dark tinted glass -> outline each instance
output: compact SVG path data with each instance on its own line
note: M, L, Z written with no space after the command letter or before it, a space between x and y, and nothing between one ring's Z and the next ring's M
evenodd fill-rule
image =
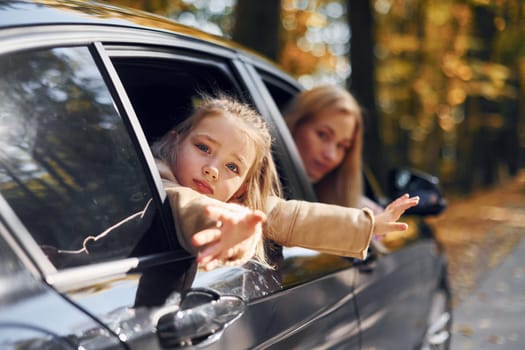
M115 107L109 92L88 49L84 47L70 47L5 55L0 57L0 180L0 191L37 242L59 268L128 256L150 225L152 216L151 195L141 164L125 127ZM77 251L85 246L89 252Z

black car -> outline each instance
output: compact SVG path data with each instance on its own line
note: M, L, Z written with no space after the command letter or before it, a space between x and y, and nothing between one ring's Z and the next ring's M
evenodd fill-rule
M155 349L192 347L202 349L412 349L447 348L451 318L445 259L430 227L425 224L421 216L438 213L444 206L435 178L406 170L395 171L388 187L390 196L404 191L441 198L434 206L423 203L405 220L411 224L408 231L387 236L381 247L373 247L364 261L292 247L282 249L282 260L275 271L253 263L205 272L197 270L194 257L182 249L176 239L170 208L148 145L187 115L198 93L227 92L254 106L267 120L276 139L274 153L287 198L317 200L279 110L302 88L297 82L266 61L227 42L153 15L88 2L51 0L36 2L0 1L0 349ZM79 259L76 251L87 246L90 253ZM369 196L377 196L369 185Z

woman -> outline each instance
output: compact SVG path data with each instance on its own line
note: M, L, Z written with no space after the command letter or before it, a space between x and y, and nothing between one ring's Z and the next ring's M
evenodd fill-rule
M292 101L285 115L285 119L293 137L310 180L313 184L318 198L322 202L357 208L368 207L376 213L383 211L381 207L363 195L362 164L362 155L363 123L361 109L355 98L343 88L332 85L323 85L300 93Z

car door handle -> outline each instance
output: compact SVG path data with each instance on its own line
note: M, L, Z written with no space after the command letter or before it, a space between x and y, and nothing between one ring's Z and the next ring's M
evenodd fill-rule
M179 309L166 312L159 317L156 327L157 331L157 335L162 346L167 348L191 346L202 343L210 343L220 339L224 329L243 314L246 308L245 303L242 299L236 296L223 296L213 291L205 289L190 289L182 298Z

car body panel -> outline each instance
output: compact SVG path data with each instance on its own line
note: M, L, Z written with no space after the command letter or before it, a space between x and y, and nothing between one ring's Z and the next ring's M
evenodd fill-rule
M389 349L403 348L408 344L417 344L422 339L426 329L426 322L430 304L431 290L435 289L435 276L439 274L429 264L434 258L433 253L434 245L430 242L421 241L415 242L410 246L379 258L373 267L360 270L357 284L359 288L356 292L356 300L361 322L362 348ZM380 307L383 303L390 306L388 308ZM382 304L373 301L380 299ZM386 292L384 286L389 286Z

